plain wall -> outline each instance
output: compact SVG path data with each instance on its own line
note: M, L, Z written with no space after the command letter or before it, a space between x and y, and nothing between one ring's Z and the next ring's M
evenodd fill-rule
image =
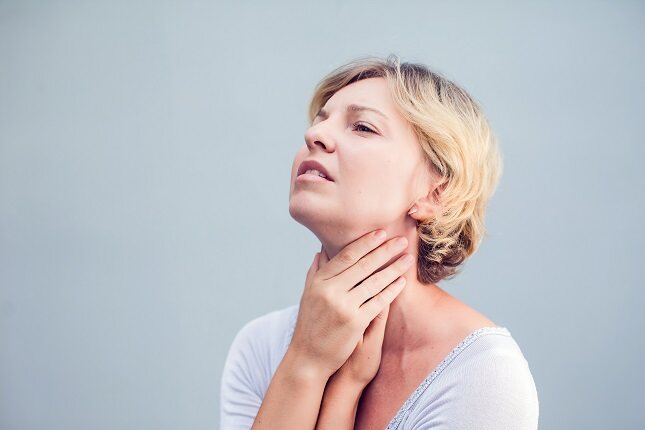
M0 429L217 429L220 375L228 347L238 329L248 320L299 301L307 267L319 246L315 236L288 216L288 197L291 163L304 138L307 104L317 80L337 66L358 56L397 54L404 60L423 62L464 87L481 103L499 139L504 159L504 173L487 215L488 234L479 251L465 265L461 275L439 285L511 331L529 361L540 399L540 429L643 429L643 239L645 131L643 2L388 2L328 1L324 2L68 1L0 1Z

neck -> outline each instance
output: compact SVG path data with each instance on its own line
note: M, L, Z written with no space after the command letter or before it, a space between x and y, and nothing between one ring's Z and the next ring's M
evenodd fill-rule
M425 347L429 344L436 330L441 330L441 327L436 327L438 318L433 318L433 312L440 300L446 297L447 293L435 284L422 284L416 278L416 264L404 275L407 281L404 289L391 304L387 321L382 348L383 354L406 352ZM432 327L429 322L433 322Z
M400 255L406 252L414 256L414 262L403 275L406 279L406 286L392 303L390 307L382 348L383 353L407 351L422 347L428 344L430 333L428 326L429 316L436 305L447 293L435 284L422 284L417 278L418 238L415 221L411 220L401 229L385 229L388 238L399 236L405 236L408 240L408 247ZM321 239L322 251L331 259L351 241L345 243L338 241L339 235L327 235L327 238ZM380 270L398 259L398 255L377 270ZM365 232L352 237L360 237Z

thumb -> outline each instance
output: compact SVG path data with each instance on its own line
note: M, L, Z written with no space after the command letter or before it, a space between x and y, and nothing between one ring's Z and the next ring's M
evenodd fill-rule
M311 282L311 279L318 269L318 266L320 257L320 253L316 253L312 262L307 272L306 276L305 287L309 286Z
M364 333L364 342L370 343L375 342L382 345L386 325L389 313L390 305L388 304L370 323Z

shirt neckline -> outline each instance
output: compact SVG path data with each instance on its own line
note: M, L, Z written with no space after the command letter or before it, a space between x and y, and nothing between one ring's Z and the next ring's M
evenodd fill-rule
M386 430L392 430L396 429L407 415L421 395L452 361L462 352L477 339L482 336L488 334L500 334L510 336L510 332L506 327L498 326L486 326L475 330L462 339L430 373L419 385L411 395L407 398L386 428Z
M385 430L392 430L396 429L407 415L421 395L452 361L462 352L477 339L482 336L488 334L500 334L510 336L510 332L506 327L500 326L486 326L474 330L458 343L428 375L405 401L391 420ZM294 311L291 316L289 327L285 335L284 350L288 347L294 332L299 306L295 304Z

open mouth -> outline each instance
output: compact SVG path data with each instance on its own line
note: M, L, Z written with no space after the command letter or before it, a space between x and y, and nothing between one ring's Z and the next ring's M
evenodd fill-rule
M324 174L320 172L315 169L310 169L298 176L301 177L306 176L314 178L320 178L320 179L329 181L329 179Z
M304 160L300 165L297 173L297 177L305 177L309 179L320 179L329 181L333 182L333 178L331 178L328 172L324 166L320 163L314 160Z

